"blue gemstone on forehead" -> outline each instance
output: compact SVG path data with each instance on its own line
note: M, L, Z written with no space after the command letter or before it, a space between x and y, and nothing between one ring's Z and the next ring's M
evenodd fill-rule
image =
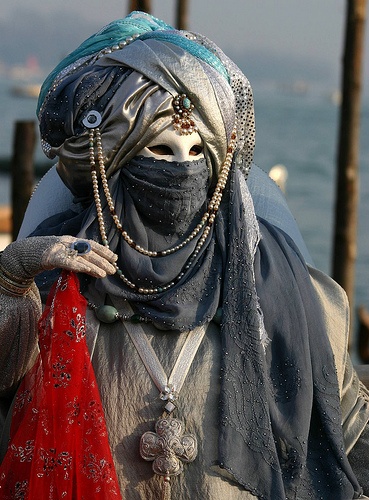
M185 97L182 102L183 107L186 109L190 109L191 103L190 99L187 97Z

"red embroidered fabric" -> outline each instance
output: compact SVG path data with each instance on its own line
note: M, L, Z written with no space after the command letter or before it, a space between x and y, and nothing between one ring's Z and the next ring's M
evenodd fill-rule
M53 287L45 310L39 322L39 340L40 354L35 365L22 381L14 403L10 442L6 455L0 469L0 499L5 500L21 499L26 500L44 499L51 500L92 500L121 499L119 488L108 439L103 410L85 339L85 323L86 301L79 291L78 278L72 273L64 272Z

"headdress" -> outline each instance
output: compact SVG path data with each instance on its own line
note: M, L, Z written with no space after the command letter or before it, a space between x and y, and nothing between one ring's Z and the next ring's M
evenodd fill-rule
M98 111L102 114L101 132L104 138L108 179L123 164L135 156L142 148L171 123L173 115L173 98L184 93L194 106L192 115L204 144L208 165L217 174L226 154L227 144L237 121L236 157L238 166L245 172L250 168L254 146L254 124L252 91L249 82L240 70L222 53L218 47L203 36L187 32L179 32L150 16L136 12L124 19L110 24L91 37L62 62L47 78L41 90L38 107L41 137L44 151L50 156L59 156L58 171L64 181L74 194L79 195L88 185L88 131L82 124L84 118L91 109ZM120 125L115 127L118 120Z

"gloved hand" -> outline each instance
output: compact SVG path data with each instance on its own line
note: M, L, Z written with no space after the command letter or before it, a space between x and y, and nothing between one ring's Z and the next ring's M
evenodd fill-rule
M1 256L1 268L12 276L17 278L26 280L31 279L36 275L42 271L56 268L60 268L80 273L85 273L98 278L102 278L109 274L113 274L117 271L113 263L117 260L117 256L110 250L102 245L92 240L86 240L69 236L37 236L15 241L6 247ZM71 247L76 241L86 242L90 245L90 249L87 253L81 254L76 250Z

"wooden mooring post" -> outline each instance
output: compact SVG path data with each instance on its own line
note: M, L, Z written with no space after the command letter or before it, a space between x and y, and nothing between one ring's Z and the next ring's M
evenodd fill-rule
M13 153L11 165L11 194L12 216L12 240L16 239L30 198L34 187L34 169L33 160L36 141L36 125L34 121L18 121L15 125L13 148Z
M346 0L346 24L342 76L342 99L338 143L334 233L332 277L343 287L347 294L350 303L351 315L351 332L352 332L355 307L354 303L355 271L357 248L357 223L358 201L359 172L358 170L361 102L365 22L366 18L366 0Z
M129 12L137 10L140 11L144 12L151 13L151 0L130 0L129 5Z
M188 22L189 0L176 0L176 15L175 13L176 20L176 25L177 29L182 30L188 29ZM129 0L129 5L128 10L129 12L137 10L149 13L152 13L151 0Z
M188 0L177 0L176 17L176 23L177 29L182 30L188 30L188 28L189 22L188 24L189 9Z

